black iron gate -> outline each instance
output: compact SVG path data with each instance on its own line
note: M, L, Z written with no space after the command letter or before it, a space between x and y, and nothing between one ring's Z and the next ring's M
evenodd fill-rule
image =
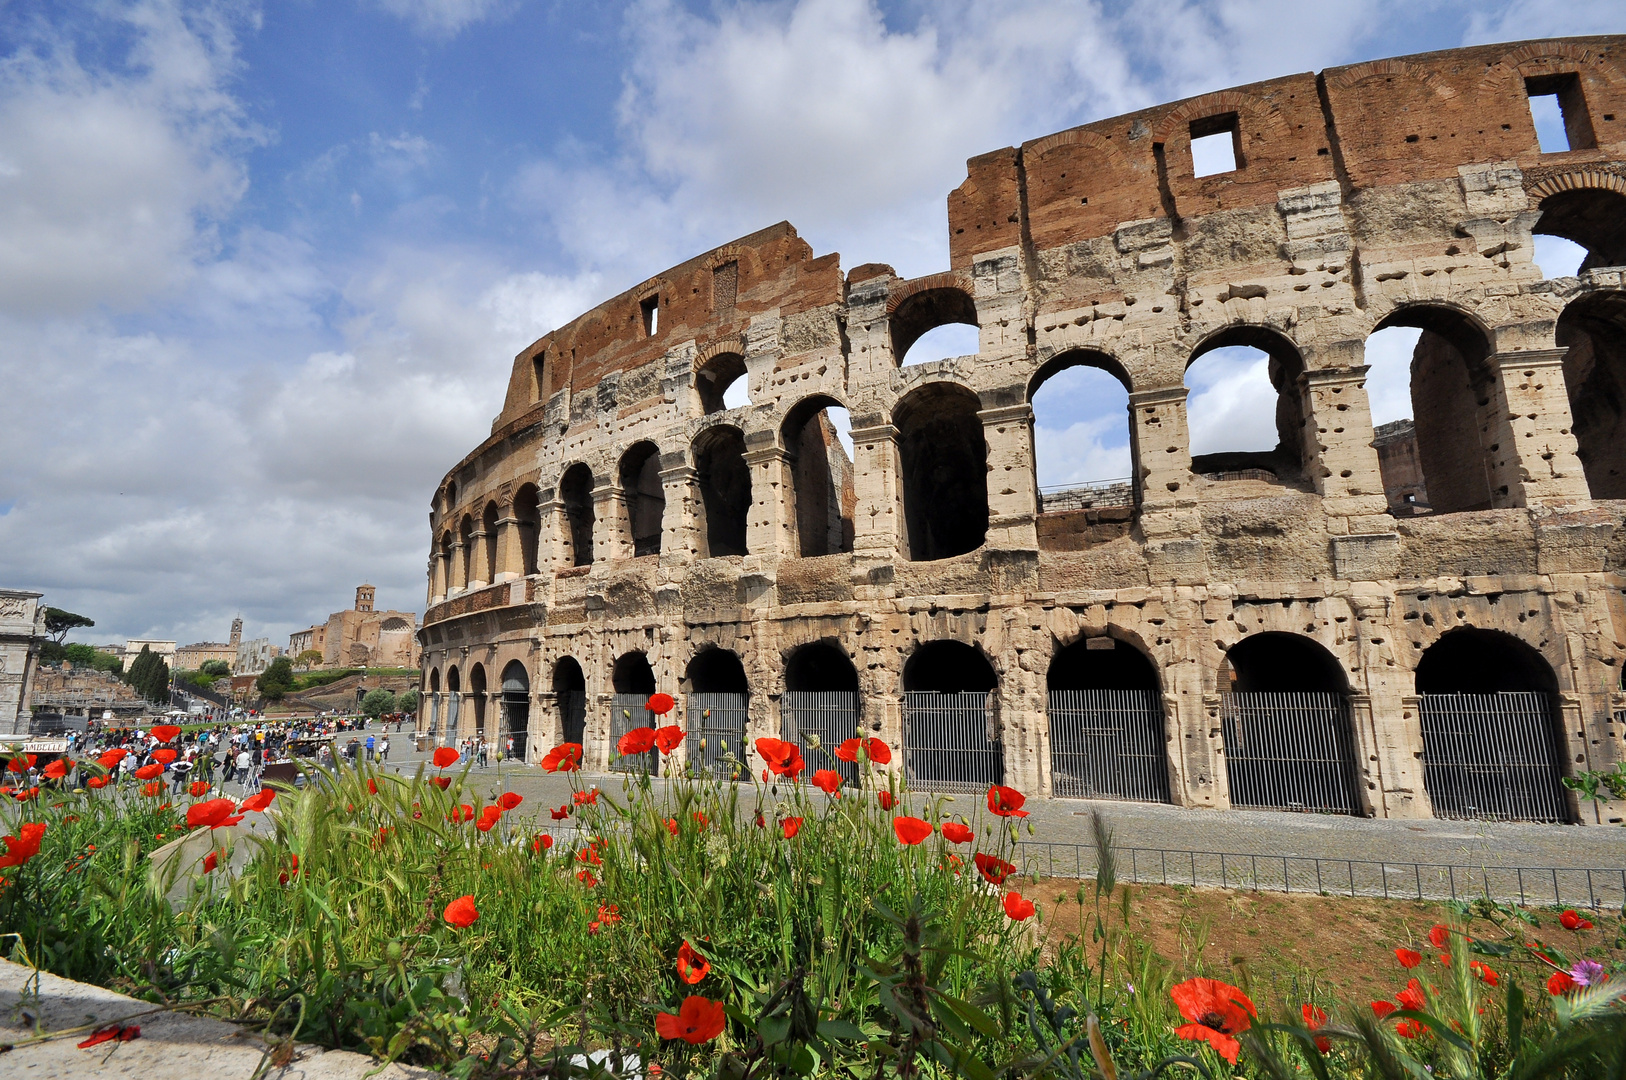
M586 705L586 691L560 691L556 696L560 715L562 742L583 744L585 739Z
M991 785L1004 783L1003 747L990 692L976 691L956 692L908 691L904 693L904 737L903 758L906 780L911 788L957 792L981 792Z
M829 769L840 773L849 785L857 783L857 764L837 759L831 751L846 740L859 735L860 699L857 691L786 691L780 699L782 740L796 744L803 754L808 775L820 769ZM815 751L808 741L809 734L817 737L821 747Z
M1160 802L1169 802L1162 696L1152 690L1050 690L1048 700L1053 794L1058 797L1099 798Z
M659 772L659 752L653 748L643 754L621 755L617 748L621 737L637 727L653 728L659 725L661 719L647 709L648 695L617 693L612 696L610 727L611 771L618 772L655 774Z
M529 720L529 692L504 689L502 697L502 706L506 739L512 739L512 749L504 741L501 749L506 759L526 761Z
M685 696L687 730L686 745L688 761L696 775L710 773L722 779L735 779L733 768L723 760L730 754L746 767L745 731L748 713L748 694L733 692L720 693L692 693Z
M1240 808L1279 809L1351 814L1359 812L1352 728L1346 697L1334 692L1248 692L1221 694L1222 728L1232 806Z
M1562 772L1550 696L1541 692L1506 692L1487 694L1423 694L1418 701L1424 748L1424 782L1437 817L1562 822L1570 820L1560 778Z

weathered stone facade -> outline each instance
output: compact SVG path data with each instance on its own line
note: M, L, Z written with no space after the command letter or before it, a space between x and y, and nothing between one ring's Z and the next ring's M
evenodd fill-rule
M39 605L40 593L0 588L0 735L26 736L29 732L31 712L28 706L37 669L39 648L46 637L44 627L44 608Z
M562 734L554 687L586 690L589 764L609 761L609 699L618 659L644 654L661 689L689 693L696 658L731 650L749 683L749 735L778 734L787 665L811 643L833 644L855 667L867 725L902 747L906 662L929 642L959 641L990 664L1006 780L1031 792L1055 791L1047 700L1058 653L1081 639L1147 657L1162 701L1169 800L1220 809L1234 803L1220 716L1230 691L1328 689L1346 701L1358 812L1387 817L1429 816L1419 694L1460 690L1537 689L1551 701L1555 770L1607 767L1621 757L1621 665L1626 649L1626 198L1626 37L1478 47L1290 76L1100 121L977 157L948 201L951 268L913 281L872 263L846 273L781 223L675 267L549 334L519 354L493 434L448 473L432 501L423 721L473 731L504 684L528 703L533 759ZM1107 370L1129 391L1133 510L1042 510L1034 479L1031 395L1050 374L1079 363ZM1183 375L1195 358L1223 345L1253 345L1270 355L1280 444L1243 468L1191 460ZM1366 337L1393 324L1422 328L1412 370L1416 449L1431 513L1390 512L1364 386ZM823 406L841 404L852 414L851 488L829 468L809 481L805 434ZM900 358L923 332L949 321L979 326L978 355L903 367ZM1579 276L1547 281L1531 259L1533 231L1562 235L1590 251ZM1527 99L1557 93L1573 149L1542 154ZM1195 177L1192 138L1230 131L1237 168ZM1526 682L1472 681L1470 654L1526 669ZM722 388L746 377L752 405L722 409ZM1322 683L1294 683L1306 656L1328 672ZM1601 816L1569 801L1570 820ZM828 491L810 512L809 482Z
M417 667L419 663L419 646L416 639L417 617L415 612L374 611L375 587L365 584L357 587L354 609L332 613L327 621L291 635L287 655L295 659L309 651L322 652L323 658L318 667L327 669L360 666L389 667Z

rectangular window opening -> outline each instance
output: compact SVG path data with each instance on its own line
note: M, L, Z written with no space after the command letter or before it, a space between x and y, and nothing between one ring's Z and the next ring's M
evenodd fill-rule
M533 400L543 400L548 394L546 359L546 351L537 353L532 362L533 366L534 392Z
M1190 125L1191 147L1194 176L1198 178L1234 171L1241 166L1239 117L1233 112L1192 121Z
M1596 144L1579 77L1575 72L1529 78L1525 81L1531 114L1542 153L1547 154L1593 148Z
M644 299L640 304L646 336L655 336L658 331L659 311L659 304L658 295Z

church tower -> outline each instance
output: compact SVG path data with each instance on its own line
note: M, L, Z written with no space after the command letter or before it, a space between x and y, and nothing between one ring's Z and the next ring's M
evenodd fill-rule
M375 587L365 584L357 587L356 591L355 610L359 612L372 612L374 608Z
M241 643L243 627L243 619L239 616L234 619L231 625L231 629L229 642L232 648L236 649Z

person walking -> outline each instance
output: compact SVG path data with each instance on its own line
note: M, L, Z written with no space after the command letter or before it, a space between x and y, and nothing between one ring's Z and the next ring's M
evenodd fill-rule
M192 760L188 757L182 757L171 764L169 768L172 776L172 782L171 791L173 795L178 795L185 788L190 774L194 767Z
M381 763L387 763L388 754L390 749L390 738L386 733L381 740L379 746L379 759Z
M366 738L365 743L365 747L366 753L365 757L368 762L374 761L375 755L375 738L373 734L369 733Z
M487 763L488 747L485 739L482 735L478 741L478 759L479 767L483 769L487 767Z

